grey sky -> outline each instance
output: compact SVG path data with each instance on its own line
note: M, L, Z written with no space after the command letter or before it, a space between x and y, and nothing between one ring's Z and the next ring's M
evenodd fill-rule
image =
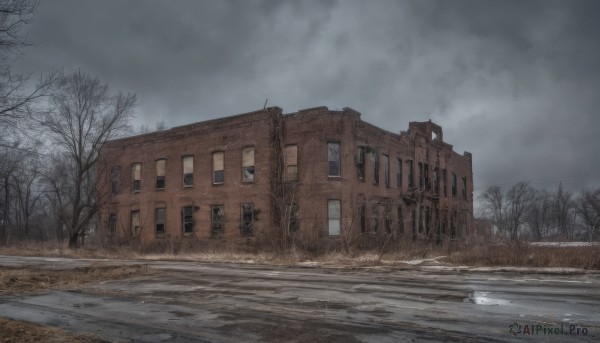
M460 154L465 150L473 153L476 190L491 184L508 184L521 180L553 180L532 185L554 189L558 177L596 174L592 176L563 179L565 186L576 191L586 186L600 186L600 112L600 1L422 1L141 1L54 1L43 1L30 30L39 45L28 49L15 69L28 73L39 73L53 67L70 71L78 68L97 75L115 90L137 92L139 102L136 124L152 124L163 119L172 126L260 109L269 97L269 105L282 107L286 112L322 105L334 109L349 106L363 113L363 119L391 131L407 130L408 122L431 119L444 127L444 137Z

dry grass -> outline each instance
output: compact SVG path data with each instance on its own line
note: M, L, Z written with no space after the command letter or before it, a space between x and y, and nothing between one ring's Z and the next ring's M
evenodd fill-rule
M42 325L8 319L0 317L0 342L8 343L17 342L21 343L40 342L68 342L89 343L106 342L92 335L86 334L72 334L58 328Z
M23 243L10 247L0 248L0 254L28 256L54 256L61 257L153 260L188 261L215 263L219 262L232 263L244 263L329 266L370 266L380 264L379 259L380 249L354 249L349 253L338 250L327 250L320 252L310 252L300 248L292 248L284 255L266 251L234 243L218 242L210 242L176 249L142 249L126 246L103 248L87 247L79 249L69 249L64 245L53 243ZM439 244L429 243L424 241L393 243L386 247L381 260L382 264L395 264L404 260L419 259L447 256L443 261L454 264L477 266L515 266L538 267L567 267L600 270L600 245L580 247L565 247L531 246L524 242L514 242L508 241L500 243L484 242L473 242L466 244L460 241L446 241Z
M466 265L481 266L511 266L534 267L568 267L595 270L600 269L600 245L577 247L554 247L532 246L524 242L504 242L502 243L475 243L465 246L465 248L450 254L445 260L450 263Z
M107 266L91 265L93 266L63 270L55 270L28 268L20 268L0 267L0 294L16 294L29 293L41 290L54 289L70 290L77 289L82 285L87 283L104 280L110 280L126 278L132 276L145 275L156 272L145 266L138 265L132 266Z

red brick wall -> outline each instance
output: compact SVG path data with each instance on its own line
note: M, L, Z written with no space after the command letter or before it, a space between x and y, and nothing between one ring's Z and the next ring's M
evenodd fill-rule
M204 239L210 238L211 226L211 205L224 205L225 213L224 239L240 239L241 203L253 203L255 210L261 210L255 225L255 233L259 235L272 226L270 210L270 176L273 169L270 142L270 135L272 128L272 116L281 114L281 109L271 108L262 111L175 128L164 131L110 142L103 150L101 160L108 168L117 165L122 167L120 193L113 197L105 210L101 221L107 226L107 212L117 212L119 237L130 237L129 217L132 210L140 209L141 218L140 242L145 243L155 240L154 219L154 208L166 206L166 230L165 239L179 240L183 238L180 212L182 207L192 205L200 208L194 212L195 227L193 235L185 238ZM255 146L255 180L251 183L242 183L242 149L247 146ZM214 185L212 175L212 154L216 151L224 151L224 184ZM194 156L194 168L193 187L183 187L182 156ZM155 190L155 161L162 158L166 159L166 186L164 190ZM132 193L131 165L136 162L142 162L141 193Z
M341 199L343 237L352 243L361 235L359 208L362 203L366 206L366 232L372 231L374 221L379 220L379 232L385 232L386 205L389 211L392 232L398 227L397 206L401 207L404 220L404 234L398 237L408 240L412 239L412 209L416 210L418 224L421 206L431 208L430 230L433 238L445 213L449 215L445 235L450 236L449 226L454 210L467 216L457 226L457 236L461 238L472 231L472 167L470 154L460 155L454 152L451 145L443 142L442 128L430 122L411 122L408 131L394 134L362 121L360 113L348 108L341 111L331 111L323 106L283 115L283 145L298 144L298 179L294 194L299 207L300 230L296 235L299 240L309 242L337 242L341 238L328 235L328 199ZM154 209L161 206L167 209L166 236L157 240L209 239L211 230L210 205L225 205L225 240L243 239L240 233L241 203L251 202L260 213L255 224L254 236L270 236L274 227L271 210L273 193L271 179L277 166L275 155L277 147L273 139L276 129L276 119L283 114L278 107L263 110L184 126L163 131L110 142L102 151L101 164L108 168L117 165L122 167L120 193L112 197L103 213L102 222L106 228L109 212L117 213L119 237L129 237L129 215L131 210L139 209L142 217L141 243L148 243L156 240L154 228ZM419 162L429 164L429 181L432 181L434 167L440 168L440 193L438 197L433 196L433 189L419 188ZM255 146L255 182L242 183L242 149L247 146ZM327 142L340 142L341 177L328 177ZM223 151L225 155L225 182L221 185L212 185L212 153L216 151ZM200 209L194 213L195 226L193 235L183 238L180 213L182 206L195 205ZM194 187L183 188L182 156L194 155ZM161 191L155 189L155 160L166 158L166 188ZM142 188L139 194L131 193L131 165L136 162L142 163ZM364 181L358 178L357 161L358 145L367 147L365 174ZM408 189L408 160L414 160L414 180L416 188ZM396 179L397 157L403 160L402 187L398 189ZM389 156L390 185L386 188L383 161L384 154ZM379 184L374 184L374 154L379 155ZM457 174L457 196L453 198L451 192L452 172ZM462 176L467 176L467 201L462 199ZM447 169L447 197L443 192L442 169ZM426 237L425 227L421 234L416 224L417 237ZM432 141L432 131L437 132L437 141ZM435 216L435 208L439 208L439 215ZM376 209L380 212L374 215L372 209Z

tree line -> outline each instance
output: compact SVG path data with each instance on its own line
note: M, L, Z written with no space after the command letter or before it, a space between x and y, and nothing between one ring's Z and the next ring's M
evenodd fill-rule
M94 218L103 204L95 183L96 179L102 171L96 166L100 149L105 142L131 132L130 123L136 103L136 95L131 93L111 92L108 86L95 77L81 71L66 73L56 70L44 73L33 88L29 77L13 72L11 66L21 55L22 50L32 44L23 28L31 21L39 3L33 0L0 0L0 246L11 240L35 239L42 240L68 238L71 248L81 244L87 230L94 227Z
M541 241L546 240L570 240L595 241L600 238L600 188L584 189L577 195L567 190L560 183L555 191L538 190L526 183L520 182L507 189L496 185L488 187L479 197L482 206L480 215L491 222L498 234L513 239L524 238Z

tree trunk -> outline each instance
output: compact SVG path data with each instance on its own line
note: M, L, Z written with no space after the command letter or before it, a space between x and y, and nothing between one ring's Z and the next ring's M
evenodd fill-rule
M70 235L69 242L69 248L78 248L78 232L74 232Z

